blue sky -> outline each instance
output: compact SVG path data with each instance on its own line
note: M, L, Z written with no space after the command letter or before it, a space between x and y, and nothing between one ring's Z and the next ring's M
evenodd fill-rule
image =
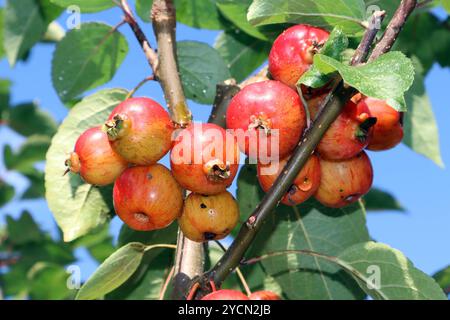
M402 145L395 149L381 153L370 153L375 172L375 185L392 193L407 210L407 213L389 212L370 213L367 218L370 234L375 240L386 243L402 251L421 269L430 274L450 264L449 238L448 233L450 222L450 172L446 169L441 169L429 160L412 152ZM29 60L25 63L20 63L12 70L4 59L0 63L0 78L8 78L13 82L12 91L12 104L36 100L60 122L66 116L67 110L60 101L51 84L51 62L54 45L39 44L34 48ZM436 115L440 133L442 156L445 164L450 165L450 127L447 122L450 118L450 106L448 100L448 85L450 78L450 70L434 65L426 80L426 86ZM122 87L130 89L150 74L147 62L128 26L124 26L119 30L127 37L130 49L128 56L112 81L103 88ZM6 214L17 216L25 209L29 209L35 218L44 229L56 235L56 226L44 200L35 201L14 201L0 210L0 224L4 223ZM198 40L212 45L218 32L193 29L179 24L177 32L177 40ZM112 9L102 13L82 16L82 22L97 20L113 25L120 21L121 15L119 9ZM26 181L18 175L6 171L2 164L2 152L0 152L0 177L16 187L16 196L26 189ZM0 126L0 151L7 143L17 148L24 139L6 128ZM150 83L145 85L137 94L148 96L162 103L164 102L159 85ZM94 270L95 265L84 250L79 250L77 254L81 261L82 275L84 279ZM211 107L189 102L196 121L207 121ZM144 28L152 43L155 43L150 25L145 23ZM112 221L112 230L116 233L122 223L117 218ZM60 20L63 25L67 15L64 13ZM0 6L4 5L4 0L0 0ZM162 162L167 165L167 159Z

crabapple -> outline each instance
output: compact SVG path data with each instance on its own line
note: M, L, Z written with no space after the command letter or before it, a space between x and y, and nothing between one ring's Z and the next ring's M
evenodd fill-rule
M269 71L273 79L280 81L294 89L298 81L303 74L309 69L313 62L314 56L322 47L328 39L329 34L326 30L308 25L300 24L286 29L274 42L269 55Z
M249 297L250 300L281 300L281 298L275 293L271 291L265 290L261 291L257 291L252 293Z
M203 297L201 300L251 300L244 294L236 290L224 289L216 291L215 291Z
M315 155L312 155L306 164L297 176L294 181L287 194L282 198L282 203L286 205L293 206L300 204L309 199L317 190L320 184L321 171L319 158ZM266 193L270 189L279 175L280 175L288 161L288 157L276 163L272 163L268 165L258 164L258 179L262 188ZM277 171L273 174L264 174L264 169L270 170L269 166L277 165Z
M101 129L101 127L95 127L89 129L82 133L76 142L74 150L66 161L66 165L71 172L80 174L83 180L91 184L101 186L107 185L113 183L118 176L126 169L128 165L126 161L113 151L109 143L107 135Z
M387 104L385 101L368 97L365 97L359 101L358 105L369 109L372 116L377 118L377 122L373 128L373 133L370 141L367 147L367 149L374 151L379 151L391 149L397 145L402 141L404 132L402 126L401 113L397 111Z
M158 164L147 166L141 166L131 167L125 170L115 182L113 192L113 197L114 207L117 214L130 228L140 231L147 231L161 229L169 225L180 216L183 205L183 193L181 188L173 177L170 171L162 165Z
M209 195L217 194L225 191L227 187L231 185L237 173L239 164L239 149L234 136L227 132L222 128L214 124L208 123L193 123L185 129L181 130L176 138L170 155L172 172L175 178L180 184L184 188L193 192Z
M352 158L358 154L369 144L372 134L372 127L376 122L376 118L372 117L369 109L364 105L348 101L342 112L332 124L322 138L317 148L317 150L321 157L330 160L340 160ZM315 119L319 112L319 108L328 94L324 94L308 101L308 106L312 119Z
M219 194L210 196L192 193L186 198L182 214L178 221L181 229L186 237L193 241L200 242L212 240L220 240L227 236L235 227L239 219L239 209L236 201L230 193L226 191Z
M373 169L369 158L364 151L352 159L335 161L322 159L320 160L321 170L321 183L315 195L315 197L319 202L328 207L339 208L343 207L357 201L370 190L373 180Z
M168 113L163 107L153 100L148 98L130 98L118 105L112 112L104 126L113 149L129 162L138 165L148 165L156 163L159 160L169 151L172 145L172 134L174 127L172 122Z
M241 151L253 158L266 161L277 160L286 156L295 148L306 126L306 113L302 102L296 91L293 90L279 81L268 80L251 84L243 88L231 101L226 116L227 128L233 129L238 141Z

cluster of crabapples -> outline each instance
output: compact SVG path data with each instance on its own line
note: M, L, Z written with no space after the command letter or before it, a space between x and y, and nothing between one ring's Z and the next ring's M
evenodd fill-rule
M227 113L227 127L234 129L252 130L256 128L265 132L266 136L258 135L257 149L264 147L270 159L273 148L269 137L277 132L280 142L276 145L279 159L269 161L259 154L257 168L259 183L265 192L269 191L288 161L293 151L300 142L309 119L313 122L321 111L320 107L329 94L329 87L313 89L301 86L303 101L297 91L298 80L312 65L314 56L328 39L329 33L322 29L307 25L296 25L285 30L274 42L269 57L269 72L271 79L254 83L243 88L232 100ZM295 206L314 196L324 206L339 208L346 206L358 200L370 190L373 180L373 169L369 158L364 150L379 151L390 149L400 143L403 137L402 116L384 101L356 94L345 106L343 111L328 130L282 200L284 205ZM240 145L242 151L249 155L249 141L245 140ZM268 174L270 168L277 168Z
M271 78L245 86L231 101L226 116L227 130L210 123L193 123L183 128L176 128L168 113L160 104L149 98L129 98L117 106L103 125L89 129L80 136L66 164L71 171L80 175L87 183L102 186L114 183L113 193L114 207L118 216L133 230L147 231L165 228L176 219L186 237L197 242L222 239L230 233L240 219L237 202L227 190L238 172L240 151L258 162L258 180L263 190L268 192L296 147L300 143L309 116L313 122L328 92L326 88L315 90L303 88L306 106L296 90L297 81L312 64L314 54L320 50L329 35L327 31L307 25L297 25L286 30L275 40L269 56L269 72ZM383 101L358 95L347 103L343 112L331 126L281 202L287 205L298 205L313 196L324 205L331 207L343 207L357 200L369 191L373 178L372 166L364 149L383 150L392 148L401 141L403 134L400 114ZM171 171L157 162L170 151ZM243 140L237 137L237 132L245 133ZM183 189L191 191L185 199ZM275 163L277 170L269 170Z
M78 138L74 149L66 163L70 171L79 174L85 182L98 186L104 186L114 183L113 198L115 212L130 228L140 231L149 231L165 228L177 219L182 230L187 237L198 242L221 239L228 235L239 221L239 211L236 201L226 189L232 182L237 172L239 163L239 150L236 144L214 143L211 147L211 141L234 141L232 136L219 126L212 124L200 124L194 123L182 129L176 129L168 113L160 104L149 98L129 98L117 106L103 125L88 129ZM158 163L170 150L171 170ZM184 200L183 189L192 191ZM233 159L226 160L226 154L234 154Z

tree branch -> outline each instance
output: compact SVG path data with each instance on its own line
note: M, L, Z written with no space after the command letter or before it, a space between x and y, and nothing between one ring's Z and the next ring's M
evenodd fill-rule
M213 104L213 108L209 117L208 122L213 123L220 126L224 128L226 127L226 113L230 102L233 97L240 91L240 87L236 83L235 79L231 79L216 85L216 93L215 100Z
M247 221L242 226L237 236L225 254L211 270L203 275L200 279L195 279L201 283L201 295L209 291L209 283L212 279L216 284L220 285L223 281L241 262L245 253L251 244L266 218L272 214L275 208L288 190L298 173L304 166L327 130L340 114L348 100L356 93L355 89L344 85L342 78L338 77L335 81L332 91L322 104L320 113L309 130L305 133L303 138L277 180ZM407 15L402 8L409 8L410 3L414 2L413 10L417 1L402 0L399 8L393 18L394 24L397 30L401 29L412 10ZM381 42L384 45L376 47L378 56L389 51L399 32L386 32ZM359 57L354 57L354 63L363 62L370 49L371 43L365 40L367 43L361 45L362 52L358 52ZM370 39L374 40L373 33L375 32L373 28L366 31L372 35L365 35L363 39Z
M355 52L351 61L351 65L358 65L365 61L377 34L380 29L381 24L385 17L386 13L385 11L377 11L373 13L373 14L369 22L369 28L365 33L358 47Z
M156 73L158 62L158 57L155 51L151 48L150 43L142 30L136 20L128 4L127 0L121 0L119 5L125 15L125 20L128 24L134 33L136 38L140 44L143 50L148 62L152 69L154 74Z
M373 51L368 61L373 61L386 52L390 51L397 38L410 14L413 12L417 5L417 0L402 0L394 15L389 24L380 42L376 46Z
M172 294L172 298L179 300L186 298L186 293L190 286L192 279L200 275L204 271L205 251L202 243L198 243L190 240L183 235L181 229L178 230L177 247L175 256L174 283L174 290Z
M160 81L169 109L171 112L173 120L178 126L183 127L187 126L192 121L192 115L187 105L178 69L176 55L176 38L175 34L176 28L176 12L172 0L154 0L151 13L154 31L158 45L158 63L156 71L156 78Z

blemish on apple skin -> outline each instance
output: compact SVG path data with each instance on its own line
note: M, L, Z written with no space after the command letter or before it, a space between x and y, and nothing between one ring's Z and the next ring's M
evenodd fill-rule
M146 223L150 220L148 216L143 213L135 213L134 216L134 218L138 221L142 223Z

